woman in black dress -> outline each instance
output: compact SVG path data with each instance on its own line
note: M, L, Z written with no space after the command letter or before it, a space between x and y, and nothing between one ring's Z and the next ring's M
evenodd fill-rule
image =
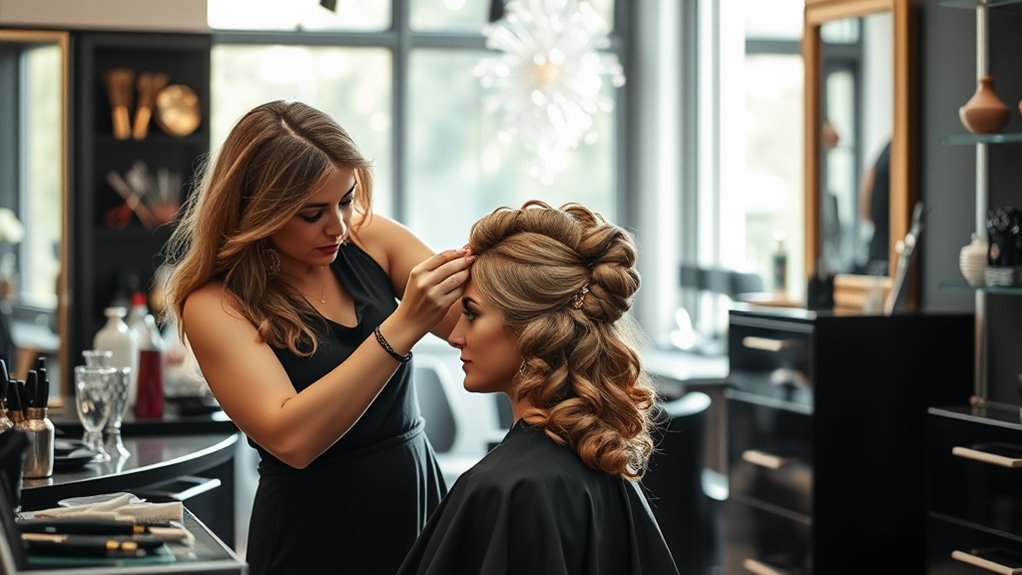
M461 249L435 254L398 223L370 212L372 181L370 166L346 132L325 114L303 104L277 101L258 106L243 117L229 135L186 210L168 250L176 266L167 288L170 313L174 313L218 402L260 453L260 480L253 507L247 550L250 573L314 573L334 564L339 572L392 574L445 491L409 379L410 348L429 331L446 338L458 318L454 304L462 294L472 257Z
M504 392L510 397L515 424L500 445L460 477L429 522L399 570L400 575L502 574L586 575L590 574L651 575L677 574L675 563L638 483L653 447L650 432L655 395L628 340L637 333L625 314L639 285L634 242L629 234L575 203L556 209L534 200L519 210L503 208L478 221L471 230L470 249L477 256L463 299L463 316L448 340L461 351L466 389L475 392Z

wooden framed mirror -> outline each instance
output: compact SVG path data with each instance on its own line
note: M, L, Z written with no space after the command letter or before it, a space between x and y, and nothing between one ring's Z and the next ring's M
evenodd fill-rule
M805 70L805 268L810 274L821 268L834 276L835 309L854 313L863 309L868 291L878 282L889 295L898 262L897 242L906 236L916 196L913 141L915 133L909 107L914 97L910 0L805 0L802 48ZM916 306L915 282L907 283L907 308Z
M6 208L0 226L22 228L22 237L0 234L0 273L0 312L8 329L0 331L5 340L1 352L6 358L11 377L23 379L38 357L46 357L51 390L51 405L58 405L68 394L68 334L69 308L67 236L68 230L69 113L68 108L69 72L69 33L61 31L18 29L0 29L0 125L5 126L0 132L0 208ZM10 216L18 220L12 225Z

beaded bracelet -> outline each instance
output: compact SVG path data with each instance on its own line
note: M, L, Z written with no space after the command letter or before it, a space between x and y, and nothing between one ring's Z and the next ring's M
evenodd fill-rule
M403 355L396 352L382 334L379 326L377 326L374 331L377 340L381 347L394 359L401 363L406 363L412 359L412 354L411 350L408 354Z

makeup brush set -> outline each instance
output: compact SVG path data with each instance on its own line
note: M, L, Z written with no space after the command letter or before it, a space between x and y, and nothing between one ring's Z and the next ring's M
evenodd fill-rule
M142 522L105 519L52 518L48 519L25 519L17 522L23 544L30 555L81 557L130 558L148 557L164 551L166 542L181 541L188 537L187 531L179 524L170 521L156 522Z
M144 161L136 160L124 174L112 170L107 173L107 182L125 202L111 208L105 213L104 222L108 227L122 229L128 226L133 214L146 229L152 229L175 220L180 204L181 174L163 167L159 168L153 173Z
M133 70L126 68L112 68L105 73L105 84L111 108L113 137L119 140L133 139L142 140L147 137L151 119L168 135L179 137L187 136L197 129L201 121L201 116L198 97L192 89L182 84L168 84L169 79L166 73L141 72L137 76ZM130 116L134 102L134 120Z

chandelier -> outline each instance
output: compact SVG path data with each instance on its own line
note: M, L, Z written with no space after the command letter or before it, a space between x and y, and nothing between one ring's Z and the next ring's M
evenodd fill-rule
M615 88L624 86L625 78L616 55L598 53L610 45L605 22L585 0L510 0L502 19L483 28L487 47L501 53L499 57L482 59L473 70L483 87L492 91L484 101L485 112L502 114L499 136L502 141L516 140L530 155L529 174L546 185L551 184L555 174L567 167L570 150L595 138L593 117L598 113L613 111L614 100L600 93L605 76Z

